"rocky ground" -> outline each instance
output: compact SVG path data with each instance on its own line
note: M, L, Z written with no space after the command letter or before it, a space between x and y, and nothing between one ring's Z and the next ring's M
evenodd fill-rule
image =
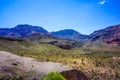
M60 72L68 79L66 80L71 80L71 79L68 78L69 76L66 76L66 74L69 74L70 76L71 78L71 74L73 75L73 74L77 72L78 74L79 72L76 70L74 70L70 67L68 66L62 65L64 64L49 62L39 62L32 58L23 57L15 55L11 53L3 51L0 51L0 77L8 75L16 76L19 75L25 76L26 74L28 77L25 78L28 80L32 80L37 79L35 80L39 79L38 80L43 77L48 73L53 71ZM82 75L84 78L85 79L80 78L82 79L77 79L76 75L73 76L76 77L74 78L76 79L72 79L73 80L87 80L87 77L83 74L81 72L79 76L82 74ZM29 73L29 77L27 74ZM74 71L72 73L72 70ZM37 77L39 76L40 78ZM68 73L69 71L70 73Z

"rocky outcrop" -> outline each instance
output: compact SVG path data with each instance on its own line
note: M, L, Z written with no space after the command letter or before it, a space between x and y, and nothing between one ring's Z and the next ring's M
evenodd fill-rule
M68 80L89 80L81 71L74 69L73 70L69 70L61 72L62 75Z
M32 58L22 57L12 54L8 52L2 51L0 51L0 77L4 75L13 75L13 76L25 73L27 72L28 73L35 73L31 75L33 76L34 74L35 76L38 75L39 77L43 77L44 76L50 72L54 71L56 72L60 72L68 70L71 70L72 68L68 66L63 65L63 64L51 62L39 62Z

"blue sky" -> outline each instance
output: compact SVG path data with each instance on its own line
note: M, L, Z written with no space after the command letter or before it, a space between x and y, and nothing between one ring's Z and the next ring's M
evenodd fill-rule
M0 28L10 28L14 27L19 24L28 24L32 25L41 26L48 30L49 31L56 31L66 29L73 29L78 31L83 34L89 34L96 30L98 30L106 27L112 25L116 24L120 24L120 0L0 0Z

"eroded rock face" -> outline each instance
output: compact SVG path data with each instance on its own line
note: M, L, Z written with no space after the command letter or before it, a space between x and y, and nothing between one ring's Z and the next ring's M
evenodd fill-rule
M74 69L73 70L69 70L61 72L62 75L68 80L89 80L83 73L78 70Z
M114 45L120 45L120 24L118 25L116 25L110 26L104 29L96 31L89 35L91 36L90 39L92 41L97 41L98 40L103 42L107 44Z

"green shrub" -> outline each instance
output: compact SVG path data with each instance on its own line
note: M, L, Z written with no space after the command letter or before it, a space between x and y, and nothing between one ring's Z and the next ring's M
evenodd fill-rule
M66 80L60 73L56 72L51 72L47 74L45 78L41 79L44 80Z

